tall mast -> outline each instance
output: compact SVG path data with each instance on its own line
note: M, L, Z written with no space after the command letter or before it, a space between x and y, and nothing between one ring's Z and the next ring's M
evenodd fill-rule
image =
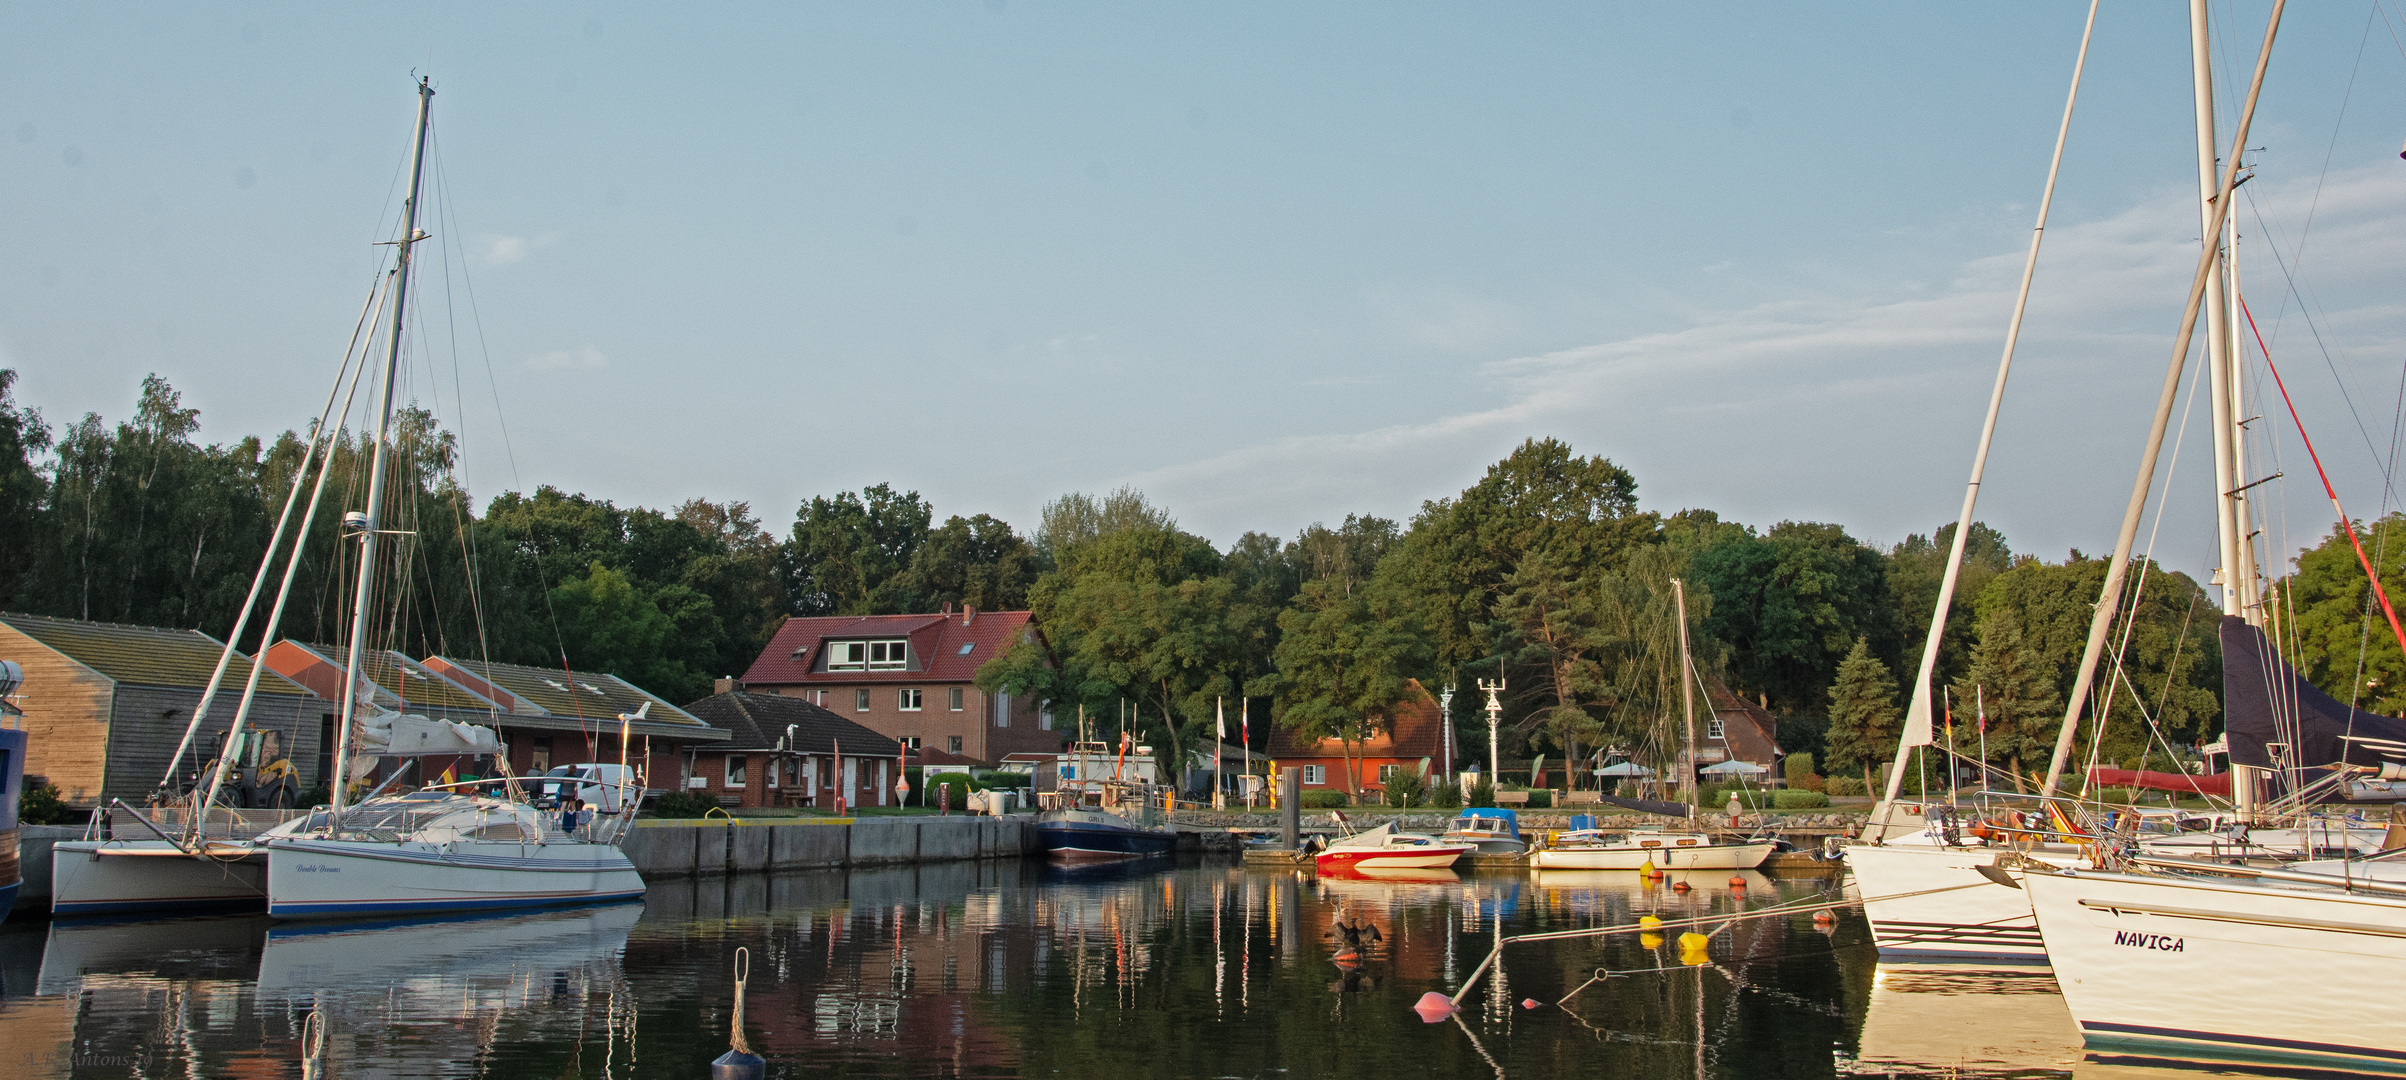
M1970 475L1910 697L1906 721L1878 815L1884 827L1888 808L1898 797L1907 758L1913 748L1933 742L1932 680L1975 514L1979 492L2032 287L2036 265L2086 62L2099 0L2092 0L2023 270ZM1884 829L1870 837L1876 842L1884 837Z
M424 76L417 87L420 96L408 194L405 202L400 240L392 242L396 247L387 356L378 390L378 415L364 515L344 679L344 699L329 802L331 826L338 829L347 779L351 738L358 711L360 671L374 596L374 567L380 536L395 382L405 324L410 262L414 243L424 237L415 224L420 201L425 147L433 92Z
M1678 625L1682 667L1681 683L1685 721L1684 751L1682 756L1681 781L1686 790L1692 810L1700 805L1700 794L1695 767L1696 747L1693 701L1693 677L1687 621L1684 603L1684 588L1682 580L1673 577L1672 581Z
M2242 577L2247 572L2240 553L2239 474L2233 404L2232 339L2221 251L2221 229L2212 203L2218 191L2216 129L2206 0L2191 0L2190 11L2195 132L2202 242L2213 260L2211 286L2206 295L2206 357L2212 397L2214 467L2220 579L2218 592L2224 615L2247 615Z

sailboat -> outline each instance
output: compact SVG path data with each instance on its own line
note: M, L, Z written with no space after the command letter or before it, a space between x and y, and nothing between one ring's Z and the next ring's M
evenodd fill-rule
M409 189L390 278L392 319L376 402L378 413L364 510L345 514L345 532L359 545L340 724L328 805L262 834L258 845L267 852L267 913L278 918L316 918L371 914L437 913L616 901L642 896L644 884L619 846L642 799L642 789L624 781L611 787L593 824L545 815L530 805L506 766L506 755L494 729L384 711L373 699L363 670L380 581L388 575L378 561L398 371L413 247L429 235L416 227L433 90L422 77ZM349 782L377 758L429 755L493 755L505 772L489 791L470 785L442 785L345 806Z

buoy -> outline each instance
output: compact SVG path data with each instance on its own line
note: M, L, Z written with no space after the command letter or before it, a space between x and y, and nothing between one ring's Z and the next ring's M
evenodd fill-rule
M1661 921L1656 915L1643 915L1638 920L1638 927L1649 930L1660 927Z
M1653 863L1648 859L1641 864L1639 871L1641 877L1651 879L1656 876L1657 870Z
M1451 1016L1455 1010L1454 1003L1446 995L1433 991L1424 994L1413 1006L1413 1011L1426 1023L1439 1023Z
M1521 1004L1524 1010L1534 1010L1540 1007L1540 1003L1533 999L1524 999Z
M1826 908L1815 911L1812 921L1817 925L1829 925L1835 923L1836 917L1834 910Z
M1674 883L1672 887L1675 892L1684 893L1691 891L1691 885L1687 882L1683 880L1682 881Z
M709 1067L711 1080L762 1080L765 1076L765 1059L751 1052L743 1034L745 986L748 978L749 960L748 949L738 947L734 962L735 984L734 1000L730 1022L730 1050L712 1062Z
M1682 951L1700 951L1706 949L1709 945L1710 939L1708 935L1692 932L1688 932L1680 935L1679 941Z
M1728 882L1729 888L1742 890L1747 888L1747 881L1741 876L1733 875Z
M1650 951L1660 948L1664 942L1663 934L1647 932L1641 934L1640 941L1642 947Z

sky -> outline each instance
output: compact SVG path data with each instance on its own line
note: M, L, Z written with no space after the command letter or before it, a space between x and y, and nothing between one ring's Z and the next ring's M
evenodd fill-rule
M1468 485L1525 438L1552 436L1632 469L1648 510L1707 507L1749 525L1828 520L1883 546L1956 516L2068 85L2087 5L988 3L724 6L8 5L0 9L0 360L54 428L88 412L125 419L146 372L177 386L214 442L302 427L316 412L389 247L414 113L413 74L432 76L435 150L404 389L464 438L464 479L480 497L545 484L633 505L741 499L779 533L803 499L884 481L923 494L941 515L991 513L1029 531L1054 496L1132 485L1218 543L1366 513L1402 519ZM2034 555L2110 551L2196 260L2196 157L2184 5L2104 3L1979 515ZM2406 368L2406 2L2292 4L2272 59L2239 204L2242 288L2351 513L2381 510ZM2332 516L2259 363L2253 451L2275 550L2315 542ZM2174 427L2182 449L2141 545L2200 577L2215 563L2205 405ZM2217 78L2226 146L2269 4L2214 2Z

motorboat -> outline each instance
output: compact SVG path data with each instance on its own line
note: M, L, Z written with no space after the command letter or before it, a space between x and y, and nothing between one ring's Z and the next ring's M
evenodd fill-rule
M1422 834L1397 831L1391 822L1336 840L1315 855L1315 866L1322 871L1343 868L1362 870L1413 868L1438 869L1450 867L1462 855L1475 849L1468 841L1448 841Z
M1446 843L1471 843L1475 854L1501 854L1516 855L1526 853L1529 848L1518 827L1516 812L1508 809L1489 807L1464 809L1440 839Z
M337 815L321 809L262 835L258 843L268 851L268 914L285 919L459 912L613 902L642 896L645 884L619 847L637 799L628 798L626 814L605 806L592 823L563 829L562 819L512 799L438 788L368 800Z
M1552 844L1535 852L1531 862L1539 869L1578 870L1637 870L1649 865L1659 870L1687 870L1752 869L1760 865L1777 846L1772 840L1721 842L1706 834L1653 831L1608 832L1601 830L1581 830L1560 834Z

